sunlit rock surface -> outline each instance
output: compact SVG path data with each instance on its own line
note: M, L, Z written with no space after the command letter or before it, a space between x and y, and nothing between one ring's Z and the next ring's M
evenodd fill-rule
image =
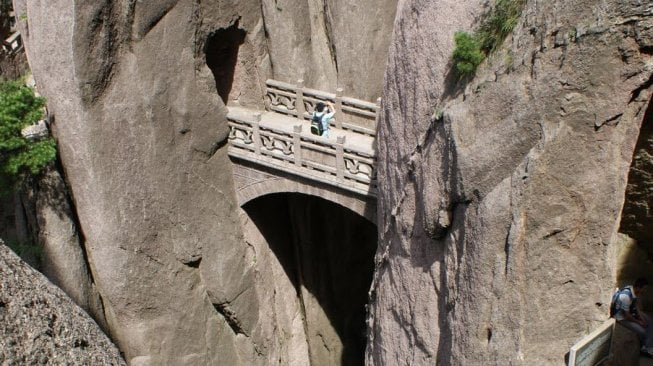
M614 288L615 263L613 256L632 156L651 96L651 58L652 17L650 3L635 1L620 2L568 1L539 2L527 1L517 26L499 51L487 58L472 79L457 80L450 61L454 31L473 31L482 17L484 2L408 1L399 9L386 74L379 133L379 249L373 286L367 363L374 364L429 364L452 365L501 364L561 364L570 346L607 318L609 298Z

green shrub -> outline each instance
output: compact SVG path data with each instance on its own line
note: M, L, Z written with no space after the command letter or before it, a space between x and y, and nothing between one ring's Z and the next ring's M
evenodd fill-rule
M0 81L0 195L11 193L26 176L38 174L45 166L56 158L56 146L54 140L50 137L34 141L25 139L21 133L23 128L36 122L43 117L43 108L45 104L45 99L35 95L32 89L16 81Z
M507 36L512 32L518 21L526 0L497 0L496 4L476 33L471 34L464 32L456 32L454 36L455 46L453 57L454 63L457 71L461 76L473 74L478 66L488 55L496 50Z
M481 43L481 47L487 55L498 48L506 37L512 32L518 21L525 1L523 0L497 0L495 6L487 19L481 26L478 32L478 37Z
M464 32L456 32L454 37L455 45L453 56L456 69L460 75L466 75L473 74L478 66L483 60L485 56L481 50L480 46L474 35Z

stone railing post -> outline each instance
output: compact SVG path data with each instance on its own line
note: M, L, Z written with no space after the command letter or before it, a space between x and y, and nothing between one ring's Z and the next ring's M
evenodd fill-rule
M344 172L345 168L344 157L344 145L346 138L345 136L337 136L336 141L336 175L338 181L344 181Z
M261 113L255 113L254 116L254 122L252 125L252 137L254 146L254 150L255 154L260 155L261 146L260 129Z
M297 113L297 118L301 120L304 120L305 107L304 106L304 95L303 91L304 85L304 80L302 79L298 79L295 91L296 95L295 105L295 109Z
M334 114L335 122L335 127L340 128L342 128L342 116L343 118L342 109L342 102L343 88L337 88L336 91L336 96L334 101L335 103L334 108L335 106L335 116Z
M302 125L296 125L294 126L293 127L293 147L294 161L297 166L302 166L301 139Z

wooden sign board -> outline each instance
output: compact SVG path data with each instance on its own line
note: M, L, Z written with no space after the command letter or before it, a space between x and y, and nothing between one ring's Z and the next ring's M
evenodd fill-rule
M611 318L605 322L597 329L582 339L571 348L569 356L568 366L594 366L604 361L610 357L612 336L614 325L614 319Z

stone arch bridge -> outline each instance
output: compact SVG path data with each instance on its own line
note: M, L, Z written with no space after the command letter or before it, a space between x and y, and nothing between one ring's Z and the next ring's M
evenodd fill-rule
M230 106L227 116L230 129L229 140L229 154L232 159L237 198L240 206L256 198L273 193L301 193L326 199L351 210L376 224L376 154L375 139L378 104L342 96L341 88L334 94L303 87L301 80L295 85L268 79L266 83L266 111ZM331 131L329 138L312 135L310 131L310 118L317 102L332 102L337 112L331 122Z

